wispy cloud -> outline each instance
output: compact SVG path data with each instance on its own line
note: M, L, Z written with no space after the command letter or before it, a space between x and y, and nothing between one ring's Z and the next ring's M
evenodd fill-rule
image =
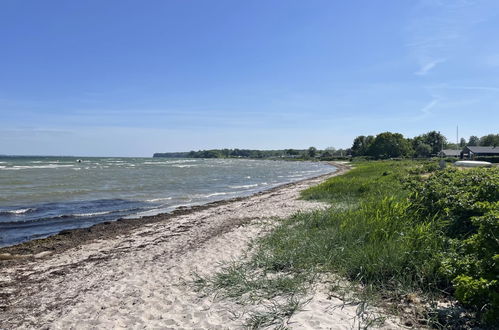
M472 0L421 0L414 8L410 22L407 27L407 33L408 39L406 45L411 55L417 63L419 67L414 73L419 76L424 76L428 74L438 65L448 61L453 61L469 48L469 39L476 27L481 24L489 20L493 15L487 8L491 7L488 0L470 1ZM473 59L473 55L466 60L470 63Z
M420 109L420 113L421 111L423 117L427 117L432 114L431 110L438 104L438 100L433 100L427 104L422 108Z
M446 62L446 59L438 59L434 60L431 60L425 63L421 64L421 65L420 69L416 72L414 73L417 75L422 75L420 76L426 75L439 64L442 63Z

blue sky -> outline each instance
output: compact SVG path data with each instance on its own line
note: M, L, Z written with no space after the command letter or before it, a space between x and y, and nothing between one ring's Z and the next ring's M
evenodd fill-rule
M454 141L457 124L463 137L499 132L499 0L449 0L323 1L145 0L30 1L0 0L0 154L24 154L106 156L149 156L155 152L192 150L221 147L266 149L319 147L350 147L354 136L396 131L410 137L432 130L440 131Z

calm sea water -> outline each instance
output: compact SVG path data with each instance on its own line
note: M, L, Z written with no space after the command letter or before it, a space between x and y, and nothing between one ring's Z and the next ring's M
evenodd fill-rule
M62 230L87 227L100 222L116 220L125 217L137 217L169 212L180 206L198 205L213 201L248 195L282 184L335 171L335 167L318 163L231 159L175 159L153 158L84 158L81 163L75 158L0 158L0 246L6 246L55 234Z

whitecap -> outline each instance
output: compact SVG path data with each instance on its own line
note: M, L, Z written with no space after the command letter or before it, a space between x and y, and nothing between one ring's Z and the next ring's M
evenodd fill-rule
M19 169L45 169L70 167L72 167L75 165L68 165L50 164L46 164L48 165L32 166L15 166L12 168Z
M72 214L72 216L79 217L86 217L99 215L103 215L113 213L113 211L104 211L102 212L86 213L76 214Z
M7 211L0 212L1 213L17 214L22 214L36 210L33 208L26 208L24 209L19 209Z
M181 168L197 167L199 165L172 165L172 167Z
M156 202L168 200L170 200L174 197L167 197L165 198L158 198L147 200L145 201L150 202Z
M232 186L228 186L231 188L238 189L251 188L256 187L259 185L257 184L248 184L250 185L246 185Z
M217 196L226 195L230 193L228 192L218 192L210 194L209 194L202 197L210 197Z

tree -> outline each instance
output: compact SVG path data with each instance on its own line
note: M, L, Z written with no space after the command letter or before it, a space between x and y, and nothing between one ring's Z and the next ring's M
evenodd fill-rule
M329 150L327 149L323 151L322 152L320 156L322 158L329 158L333 156L333 153Z
M415 157L424 157L422 158L430 157L432 152L432 147L428 144L421 142L420 142L414 147L415 153Z
M312 158L314 158L315 157L317 153L317 149L314 147L309 147L307 151L307 155Z
M480 141L480 139L476 136L470 136L469 140L467 145L470 146L478 146Z
M336 151L337 151L335 147L327 147L325 150L325 152L327 152L331 154L333 156L335 155Z
M409 143L409 141L404 138L402 134L398 133L384 132L385 133L378 134L370 146L367 154L378 159L382 159L398 157L404 157L408 156L412 153L412 149Z
M466 145L467 144L465 139L463 138L461 138L460 141L459 146L462 148L464 148Z
M437 155L443 148L447 143L447 141L445 137L440 133L435 131L431 131L429 132L421 135L415 138L414 140L418 140L430 146L431 148L431 154L433 155Z
M371 136L363 136L363 135L355 138L351 149L352 153L352 156L366 156L370 146L373 142L375 137Z
M499 144L499 134L487 134L489 135L482 136L479 141L479 145L482 146L498 146Z

